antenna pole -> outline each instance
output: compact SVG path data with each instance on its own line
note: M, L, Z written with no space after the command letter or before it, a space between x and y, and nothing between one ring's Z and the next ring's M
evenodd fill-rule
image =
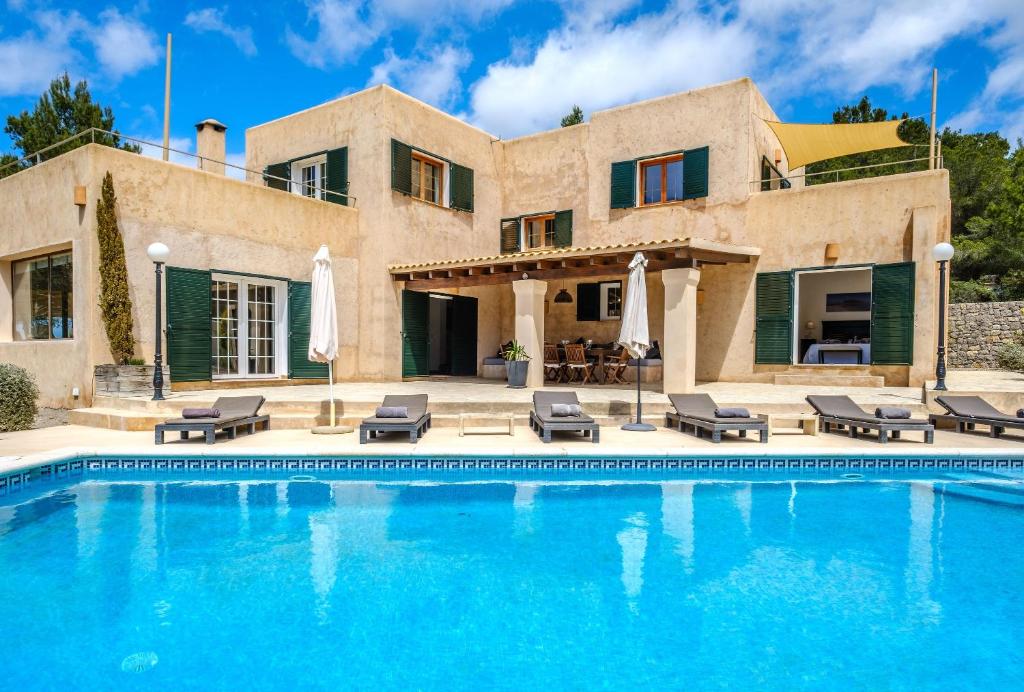
M165 83L164 106L163 139L163 146L162 157L164 161L168 161L169 157L170 106L171 96L171 65L172 43L172 35L168 32L166 42L166 62Z
M936 132L936 114L937 92L937 69L933 67L932 78L932 93L931 100L930 123L929 154L929 169L934 169L936 166L935 154Z

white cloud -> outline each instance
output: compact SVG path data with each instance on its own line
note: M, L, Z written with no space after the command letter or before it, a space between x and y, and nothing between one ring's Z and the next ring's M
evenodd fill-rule
M718 21L695 12L673 10L645 15L624 24L597 20L592 13L582 20L550 34L527 63L501 62L490 65L485 76L471 87L472 119L487 131L506 136L552 128L574 103L582 106L586 112L747 75L755 63L754 40L744 27L734 22ZM529 94L528 107L524 107L524 94Z
M382 18L394 21L402 21L415 24L421 28L425 25L447 24L467 21L474 23L496 13L512 4L515 0L477 0L469 2L462 0L435 0L431 2L423 2L423 0L376 0L373 4L374 13Z
M160 58L160 53L155 34L137 19L121 15L117 9L111 8L102 12L99 16L99 24L90 30L88 36L95 46L96 58L104 70L114 81L157 63Z
M224 18L226 10L211 7L189 12L184 21L185 25L200 33L209 32L219 33L230 39L243 54L249 57L256 56L257 50L252 35L252 29L248 26L233 26L227 23Z
M87 25L75 11L65 16L54 12L44 12L36 16L38 31L29 31L19 36L0 41L0 96L38 94L47 88L51 80L66 70L74 70L82 58L70 45L70 36Z
M357 56L367 47L377 40L380 30L370 25L360 3L343 0L312 0L308 5L308 22L316 24L317 30L314 39L305 39L290 28L286 29L285 40L294 56L307 65L319 68L324 68L345 62Z
M472 57L468 51L450 45L432 51L432 55L425 59L401 58L390 49L385 52L385 60L374 67L368 85L383 83L387 83L426 102L439 107L450 106L461 91L460 73L470 64Z
M169 151L169 161L183 165L197 167L198 163L197 158L193 156L194 142L193 138L170 136L168 144L169 148L176 151ZM133 136L138 140L149 142L141 145L142 155L158 159L162 158L163 151L161 135L152 136Z

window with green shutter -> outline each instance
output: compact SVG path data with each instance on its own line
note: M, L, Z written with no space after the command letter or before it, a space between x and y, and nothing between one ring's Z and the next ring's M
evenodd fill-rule
M308 360L311 320L311 286L310 282L288 281L288 376L293 379L328 378L328 364Z
M500 253L505 254L516 253L520 251L520 220L517 216L516 218L501 219L500 232Z
M568 247L572 246L573 234L573 214L572 210L567 210L563 211L557 211L554 216L554 245L557 247Z
M636 160L631 161L615 162L611 164L611 177L610 204L611 208L628 208L636 206L636 185L635 181L636 169Z
M709 150L706 146L701 148L684 151L683 155L684 171L684 182L683 199L693 199L708 196L709 155Z
M290 187L290 162L284 162L267 165L264 170L264 179L266 186L276 190L288 191Z
M326 175L323 186L327 193L324 197L325 201L343 205L348 205L348 147L343 147L331 150L326 153Z
M912 365L913 355L915 286L915 262L875 265L872 271L871 321L871 360L873 364L896 365Z
M168 362L171 382L207 381L211 379L212 336L211 327L211 275L210 271L173 267L166 267L166 287L167 317L166 326Z
M450 167L450 208L470 212L474 212L474 173L471 169L451 162Z
M412 195L412 147L392 138L391 143L392 155L391 184L393 189L404 194Z
M430 375L429 350L429 293L422 292L402 290L402 344L403 348L402 371L403 377L425 377Z
M478 305L477 298L466 296L451 296L452 302L450 347L451 351L451 374L457 376L475 376L477 372Z
M756 327L755 364L790 364L792 360L793 340L793 274L789 270L780 272L760 273L756 275Z
M578 322L595 321L599 321L601 313L600 306L600 283L579 283L577 286L576 316Z

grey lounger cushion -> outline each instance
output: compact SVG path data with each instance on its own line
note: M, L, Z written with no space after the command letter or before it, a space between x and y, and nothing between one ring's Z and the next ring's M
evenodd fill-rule
M394 408L403 407L407 409L408 416L404 418L383 418L372 416L363 420L362 424L372 426L405 425L416 423L427 413L428 395L424 394L414 395L386 395L380 408Z
M580 405L576 393L571 392L535 392L533 396L535 416L545 422L558 423L574 423L589 424L594 422L592 418L585 414L569 417L562 416L558 417L552 415L551 408L553 404Z
M887 419L875 417L860 407L847 396L843 395L814 395L806 397L807 402L822 416L837 418L869 423L900 425L919 425L926 426L930 425L927 420L919 419Z
M988 419L1011 423L1024 424L1024 418L1022 418L1004 413L995 408L982 398L977 396L943 395L935 398L937 402L950 413L957 416L982 419Z
M199 425L213 423L225 423L256 416L265 401L264 397L260 395L248 396L220 397L216 400L211 408L220 410L220 416L215 418L178 418L167 420L165 424L179 425L188 424Z
M736 423L758 423L764 421L755 417L717 417L715 411L719 408L709 394L668 394L670 401L680 415L708 422L725 424Z

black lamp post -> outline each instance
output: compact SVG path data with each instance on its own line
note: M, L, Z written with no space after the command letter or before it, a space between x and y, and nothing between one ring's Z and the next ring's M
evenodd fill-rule
M156 401L163 400L162 347L162 275L163 267L169 255L169 249L164 243L154 242L147 249L147 254L155 266L155 341L153 387L154 391L152 400Z
M933 247L933 258L939 263L939 316L937 346L936 381L934 391L946 391L945 379L946 371L945 345L946 319L946 276L947 266L954 254L954 247L948 243L939 243Z

